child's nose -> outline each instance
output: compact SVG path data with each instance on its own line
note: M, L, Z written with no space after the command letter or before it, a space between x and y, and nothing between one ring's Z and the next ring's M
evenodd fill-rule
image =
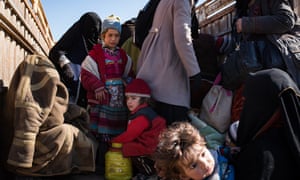
M202 169L206 168L207 160L206 158L201 158L199 159L200 163L199 162L201 169Z

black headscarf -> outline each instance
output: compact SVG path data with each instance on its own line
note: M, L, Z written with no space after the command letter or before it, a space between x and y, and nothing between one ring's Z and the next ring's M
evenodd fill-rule
M235 4L236 12L235 16L237 17L240 17L247 16L247 13L248 5L251 0L236 0L236 6Z
M90 50L93 46L95 44L98 42L98 38L99 34L101 31L101 21L99 17L96 13L90 12L88 12L81 17L78 23L79 23L80 30L85 40L87 45L87 49Z
M96 13L92 12L88 12L83 14L80 19L71 26L64 34L49 52L49 58L58 68L59 59L61 55L66 55L72 63L79 64L83 61L87 54L89 50L91 50L93 46L97 43L99 34L101 31L101 25L102 23L100 17Z
M299 94L299 89L295 83L287 73L281 70L273 68L275 69L262 70L255 73L250 73L245 84L244 94L245 100L243 110L241 114L238 132L237 144L240 146L243 146L247 144L267 121L271 118L277 108L280 107L280 100L279 96L284 90L288 89L292 89Z

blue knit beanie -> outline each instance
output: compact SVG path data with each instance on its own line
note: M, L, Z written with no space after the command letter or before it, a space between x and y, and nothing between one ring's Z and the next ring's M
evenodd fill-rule
M119 17L114 15L112 15L108 16L105 20L104 18L102 25L102 29L101 33L106 32L104 31L108 31L106 30L110 28L116 29L120 34L121 32L121 26L120 19Z

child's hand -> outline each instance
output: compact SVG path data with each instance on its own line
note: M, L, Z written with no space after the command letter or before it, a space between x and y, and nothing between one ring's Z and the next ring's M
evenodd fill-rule
M155 162L154 167L156 170L157 174L160 178L161 180L165 180L166 178L165 177L165 173L166 173L164 169L160 167L159 167Z
M104 90L101 90L95 93L95 96L96 100L100 100L98 101L103 104L108 104L104 102L108 102L109 100L109 95L107 90L106 89L102 89Z

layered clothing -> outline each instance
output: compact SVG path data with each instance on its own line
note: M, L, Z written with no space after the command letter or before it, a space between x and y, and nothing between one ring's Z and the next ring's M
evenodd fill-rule
M123 49L117 47L113 50L103 46L102 44L96 44L82 63L81 82L87 93L88 102L90 106L91 126L92 130L97 133L115 135L122 133L126 129L128 116L128 111L125 102L124 88L127 80L133 78L134 74L132 70L132 59L127 55ZM105 99L101 101L96 99L95 93L105 90L106 89L107 91Z
M161 131L166 128L166 121L162 117L158 115L146 104L139 105L134 111L130 113L128 125L126 131L120 135L112 139L112 143L113 142L123 143L122 150L124 156L151 156L156 148L158 141L158 137Z
M15 72L9 88L7 109L7 117L6 119L8 124L13 123L10 129L12 136L7 162L10 166L10 170L22 174L33 176L49 176L67 174L72 172L91 171L95 171L95 154L97 146L84 132L72 125L64 123L65 120L70 121L73 119L65 119L65 113L69 111L68 104L68 90L60 80L59 75L54 66L46 57L35 55L29 55L18 67ZM78 106L74 105L73 109L75 113L70 114L66 117L73 118L76 113L84 120L88 120L87 112Z

